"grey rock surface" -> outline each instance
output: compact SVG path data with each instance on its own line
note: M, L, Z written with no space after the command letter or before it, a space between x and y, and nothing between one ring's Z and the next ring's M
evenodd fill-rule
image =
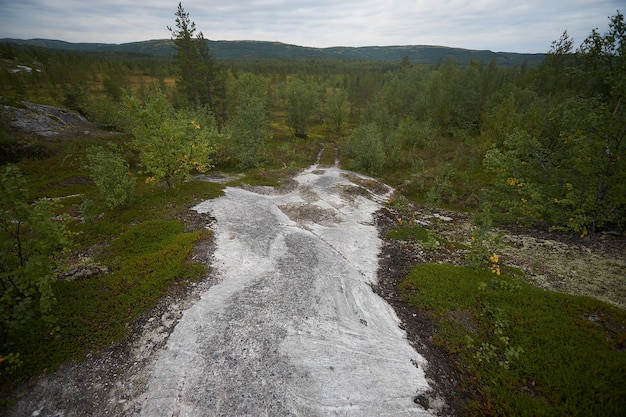
M431 388L424 374L427 363L410 345L393 308L373 292L381 247L373 217L392 190L379 183L334 167L323 169L312 167L296 177L288 190L269 187L227 188L224 196L193 207L215 232L215 240L194 255L194 259L211 264L212 273L181 299L164 298L150 315L135 323L129 340L79 362L67 364L26 384L17 394L18 402L7 414L12 417L93 417L310 416L424 416L434 414L446 405L424 407Z
M44 137L53 137L58 136L60 132L68 128L73 128L86 124L87 120L82 116L76 113L67 110L52 106L27 102L22 102L23 107L19 108L15 108L10 106L3 106L4 110L10 114L10 126L25 132L32 133Z
M185 312L149 371L145 389L136 400L140 416L414 416L431 414L412 400L429 388L424 376L424 360L409 344L392 308L369 287L375 280L379 242L371 217L385 197L367 192L345 192L347 188L356 187L337 167L317 171L312 168L295 178L299 185L286 195L227 187L224 197L197 205L194 209L215 217L216 247L213 265L218 271L220 282L209 289Z

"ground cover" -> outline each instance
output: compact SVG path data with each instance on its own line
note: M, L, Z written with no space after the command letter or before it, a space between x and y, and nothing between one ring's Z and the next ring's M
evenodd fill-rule
M587 291L588 296L580 295L579 286L562 285L558 292L537 287L534 271L544 271L543 279L552 282L570 282L564 275L573 275L584 281L593 275L594 261L600 252L609 263L618 264L624 261L619 252L624 246L623 240L594 240L582 251L578 243L545 239L548 244L523 251L515 258L512 253L524 236L507 234L500 252L508 255L496 256L480 270L469 266L472 225L467 215L447 211L447 221L436 220L431 210L392 206L380 212L377 219L383 243L377 291L394 306L415 346L429 361L430 375L447 395L447 401L457 415L622 415L626 409L624 387L626 383L624 345L626 338L626 313L619 306L624 300L620 295L605 303L597 299L606 297L606 291ZM580 263L590 263L588 270L567 271L566 265L574 255L580 258ZM596 279L621 273L619 268L610 273L595 274ZM529 265L534 258L534 269Z
M403 300L431 316L440 329L434 340L452 354L456 354L471 378L467 378L465 389L479 394L469 405L470 413L476 415L621 415L626 409L626 383L624 345L626 312L588 297L578 297L539 289L522 281L519 277L504 274L497 276L487 269L478 273L469 267L440 264L423 264L415 267L399 287Z
M36 320L11 338L11 348L20 354L22 365L9 375L3 375L6 380L17 380L55 369L58 365L72 359L80 360L87 354L105 349L127 336L130 324L140 315L153 308L157 301L175 287L183 287L205 275L207 265L189 261L194 245L204 239L210 239L210 232L194 225L188 229L186 220L188 207L195 203L220 195L222 187L206 182L191 182L172 193L139 186L134 204L117 210L110 210L92 200L86 210L81 210L85 196L65 200L64 211L75 215L71 225L74 235L72 251L61 270L57 271L58 278L53 288L57 302L53 312L58 327L52 334L44 324Z

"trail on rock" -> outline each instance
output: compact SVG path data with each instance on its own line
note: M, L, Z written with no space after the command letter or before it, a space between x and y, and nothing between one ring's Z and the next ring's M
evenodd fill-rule
M431 414L412 400L429 389L424 374L424 360L409 344L393 309L372 291L378 265L379 238L371 217L388 195L375 194L350 180L365 183L371 180L346 173L335 166L321 169L314 166L296 177L297 187L286 194L264 186L249 189L227 188L223 197L201 203L193 209L214 217L215 249L213 264L220 282L207 290L182 316L150 371L142 394L135 400L142 416L313 416L338 415L361 416L417 416Z

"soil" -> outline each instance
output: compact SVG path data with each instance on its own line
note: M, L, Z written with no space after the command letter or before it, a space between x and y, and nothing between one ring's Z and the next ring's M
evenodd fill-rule
M460 384L462 372L452 357L434 342L433 337L438 331L437 326L428 317L425 313L420 311L400 300L398 285L409 272L412 267L420 263L443 261L442 256L422 250L410 243L386 238L387 232L397 227L398 214L387 209L381 209L376 213L375 220L379 232L379 236L383 242L379 259L378 284L374 287L374 291L383 298L393 307L402 323L408 339L411 344L427 361L426 374L433 391L426 400L441 398L446 405L439 415L444 416L463 416L464 408L470 398L462 389ZM447 259L455 264L460 262L456 259Z

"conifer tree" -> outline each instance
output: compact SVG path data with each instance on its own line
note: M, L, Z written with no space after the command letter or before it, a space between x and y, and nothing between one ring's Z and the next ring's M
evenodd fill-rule
M176 84L182 91L183 95L192 106L206 106L213 107L213 100L212 93L215 76L215 66L206 41L202 32L196 34L196 23L190 20L189 15L179 2L176 14L176 28L167 27L171 33L175 51L174 59L181 72L181 78Z

